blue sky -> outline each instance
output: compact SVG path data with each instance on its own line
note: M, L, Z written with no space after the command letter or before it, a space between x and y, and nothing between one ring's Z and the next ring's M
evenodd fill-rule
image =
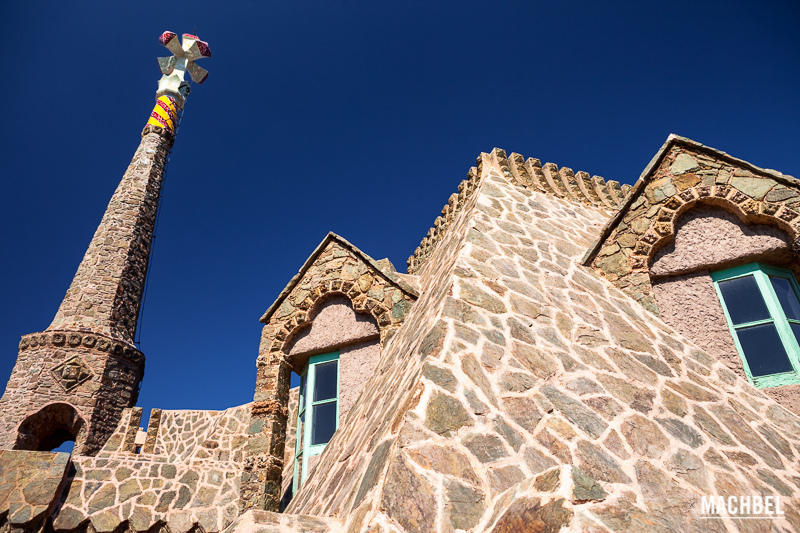
M20 335L45 329L52 319L108 202L133 153L152 105L159 73L155 57L168 54L156 41L162 31L194 32L210 43L213 57L199 64L211 71L207 83L193 88L168 169L139 338L148 362L139 402L142 407L216 409L251 401L260 329L258 319L328 231L336 231L376 259L388 257L400 270L478 154L496 146L631 184L670 133L678 133L760 165L800 177L797 149L800 135L800 34L797 2L447 2L267 1L221 2L29 2L5 0L0 6L3 117L0 132L0 165L5 200L0 215L3 258L0 269L0 382L11 374Z

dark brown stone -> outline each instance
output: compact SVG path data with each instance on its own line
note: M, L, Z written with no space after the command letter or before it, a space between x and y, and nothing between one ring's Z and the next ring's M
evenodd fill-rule
M572 497L571 499L572 503L584 503L590 501L601 501L605 499L607 494L599 484L592 478L578 468L573 466L571 470L573 483Z
M498 467L489 467L488 471L489 477L489 483L493 492L496 493L500 493L521 482L526 477L516 465L508 465L510 466Z
M591 410L582 403L569 397L551 385L546 385L541 388L541 391L558 410L574 424L593 437L598 438L605 430L608 425Z
M540 492L555 492L560 485L560 468L554 468L536 477L534 481L534 488Z
M485 510L485 498L483 493L479 490L473 487L455 481L445 480L446 498L450 523L454 529L461 529L468 530L476 525L481 518Z
M426 363L424 364L423 371L423 376L452 393L455 392L455 387L457 382L454 376L449 370Z
M525 429L532 432L543 416L536 406L536 404L532 399L521 397L509 397L502 400L502 405L505 412L518 424Z
M700 434L693 428L674 418L656 418L656 421L660 424L671 434L686 444L693 448L695 448L703 444L704 440Z
M711 416L703 409L699 405L693 406L694 414L694 419L699 427L714 440L724 445L731 446L735 446L736 444L733 440Z
M621 425L620 430L623 436L627 441L630 447L638 454L655 459L659 458L670 445L669 441L663 434L657 425L653 422L639 415L634 415L629 418Z
M501 300L494 296L480 289L468 282L462 281L459 286L459 290L460 298L466 302L494 313L505 313L505 306Z
M480 485L480 480L470 465L470 461L468 457L461 452L450 446L441 446L429 445L422 448L407 450L409 457L423 468L432 470L447 475L453 476L475 485Z
M580 440L577 446L578 449L577 454L581 469L596 478L605 481L613 483L631 483L630 479L622 470L618 463L607 453L599 447L585 440Z
M495 524L492 533L518 533L522 532L543 533L558 533L562 528L570 525L573 514L572 510L563 507L564 499L554 499L543 505L539 498L519 498L512 503L500 517Z
M391 447L392 441L384 441L374 451L362 479L351 509L355 509L359 506L370 489L376 485L383 471Z
M437 502L434 490L422 477L418 476L402 456L396 456L390 464L382 494L380 508L391 518L396 521L407 531L411 533L428 533L432 524L436 522Z
M466 447L483 463L492 462L509 455L507 450L503 444L503 441L497 436L493 434L474 434L466 437L463 442Z
M717 417L738 440L748 448L755 453L772 468L783 469L783 464L779 456L772 448L759 438L757 434L741 416L727 406L721 405L715 405L711 409Z
M511 351L513 355L525 368L538 377L542 379L547 379L557 372L558 366L554 359L536 348L532 346L514 341Z
M458 400L440 392L436 392L433 397L429 402L426 411L426 416L425 425L434 432L447 436L451 435L451 432L465 426L472 425L472 419L466 410Z
M616 398L627 404L632 408L646 415L652 408L655 393L651 390L641 387L637 387L621 379L603 374L599 374L597 378L607 391Z

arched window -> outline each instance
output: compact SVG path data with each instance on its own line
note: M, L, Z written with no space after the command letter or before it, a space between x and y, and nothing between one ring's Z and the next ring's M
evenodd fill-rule
M52 451L68 441L73 441L77 443L82 440L85 427L84 421L78 414L74 407L66 403L53 403L44 407L34 414L29 416L20 424L14 449L36 451Z

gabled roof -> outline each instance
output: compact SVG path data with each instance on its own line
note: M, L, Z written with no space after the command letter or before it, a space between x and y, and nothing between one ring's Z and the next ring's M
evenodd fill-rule
M756 174L771 178L778 182L795 188L800 186L800 182L794 177L772 169L765 169L733 156L725 152L702 144L691 139L674 134L670 134L667 139L645 168L617 212L606 222L598 239L584 256L581 263L588 266L613 230L628 212L633 204L644 192L646 186L652 180L653 176L671 150L679 145L695 151L707 154L717 160L727 162L734 166L748 170Z
M400 277L398 273L390 269L384 260L376 261L347 240L333 232L329 232L308 258L297 273L290 281L260 319L261 323L267 323L274 312L291 292L330 243L335 242L348 249L355 255L375 270L380 275L405 293L416 299L418 295L418 291Z

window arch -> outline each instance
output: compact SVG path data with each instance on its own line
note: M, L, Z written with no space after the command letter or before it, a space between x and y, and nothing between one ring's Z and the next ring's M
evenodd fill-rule
M82 442L85 435L85 422L72 405L65 403L54 403L46 406L26 418L19 426L14 449L34 451L51 451L69 440L76 441L75 450L79 449L78 443Z

